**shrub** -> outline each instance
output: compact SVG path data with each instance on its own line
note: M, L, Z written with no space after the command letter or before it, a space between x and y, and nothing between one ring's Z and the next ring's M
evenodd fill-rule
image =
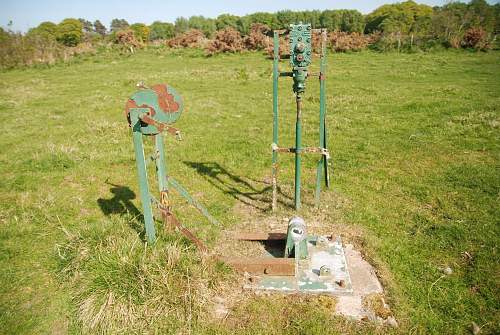
M488 39L487 32L483 28L480 27L476 28L471 28L466 31L463 37L461 45L465 48L472 48L478 50L487 50L491 48L491 45Z
M178 48L182 47L189 48L198 48L202 47L206 43L206 39L202 31L196 29L192 29L175 37L171 39L167 40L167 44L169 47Z
M124 50L129 51L133 53L134 52L134 48L139 48L142 46L140 42L136 39L134 32L130 29L125 29L127 30L123 30L116 32L114 42L122 47Z
M365 49L368 45L369 39L366 35L355 32L354 33L338 32L334 32L329 34L329 40L331 44L333 50L337 52L358 51Z
M130 26L130 30L132 30L136 40L140 41L141 42L146 42L149 40L150 28L144 24L142 23L135 23Z
M39 64L53 64L59 61L67 61L77 54L90 53L96 52L92 45L83 43L76 47L65 47L58 43L54 39L42 34L28 34L24 36L18 33L6 32L0 29L0 68L4 69L17 67L28 66Z
M83 30L83 25L78 19L64 19L57 27L57 32L56 37L57 41L58 41L66 46L75 46L81 42L83 35L82 28Z
M27 35L31 35L31 36L35 35L42 36L43 38L55 40L57 36L58 28L58 27L55 23L49 22L42 22L40 25L35 28L33 28L29 30Z
M289 56L290 52L289 47L289 39L287 34L284 38L280 36L279 43L279 55L280 57L284 57ZM274 54L274 44L272 41L266 49L266 52L269 57L272 58Z
M223 53L228 52L234 53L236 52L240 52L244 50L244 41L239 32L233 28L227 26L226 28L217 32L214 40L208 45L206 49L209 54Z
M273 45L272 39L267 35L270 31L269 26L259 23L255 23L251 25L249 36L248 34L244 39L245 48L249 50L264 50Z

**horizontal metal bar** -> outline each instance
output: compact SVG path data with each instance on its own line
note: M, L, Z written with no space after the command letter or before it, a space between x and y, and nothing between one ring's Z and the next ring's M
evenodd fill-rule
M262 258L224 257L220 259L225 263L233 267L237 270L242 272L246 272L250 274L262 275L263 274L270 275L293 276L295 275L295 259L291 258L278 258L264 257Z
M288 237L286 232L238 232L233 235L235 239L242 240L256 241L275 240L284 240Z
M300 153L317 153L326 156L327 159L331 158L330 157L328 149L324 148L316 147L304 147L300 149ZM296 148L285 148L279 147L273 143L272 148L273 152L290 153L294 153L296 152Z

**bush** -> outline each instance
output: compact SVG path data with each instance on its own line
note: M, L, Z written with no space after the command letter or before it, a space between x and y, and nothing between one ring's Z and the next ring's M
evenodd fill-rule
M355 32L354 33L338 32L334 32L329 34L329 39L332 49L337 52L360 51L367 48L369 41L369 36Z
M33 28L29 30L27 35L36 35L41 36L44 38L54 40L56 39L58 30L58 26L54 23L50 22L42 22L40 25L35 28Z
M462 40L461 45L465 48L472 48L478 50L487 50L491 48L491 45L488 39L488 35L486 31L482 28L478 27L479 28L471 28L466 31Z
M77 54L90 53L94 53L95 49L90 44L82 43L76 47L65 47L51 38L42 34L28 34L24 36L18 33L6 32L0 29L0 68L3 69L34 65L39 64L54 64L58 61L67 61Z
M130 30L132 30L134 34L136 40L137 40L143 43L147 42L149 40L150 28L144 24L142 23L135 23L130 26Z
M244 45L247 50L266 50L270 46L272 47L273 43L272 38L266 35L272 30L266 25L258 23L251 24L251 26L249 35L244 38Z
M171 39L167 40L167 44L169 47L178 48L182 47L187 48L199 48L203 47L206 43L206 39L202 31L195 29L194 28Z
M289 38L287 34L285 37L281 36L279 40L279 56L281 57L285 57L290 55L290 53ZM274 44L272 41L266 49L266 52L269 57L272 58L274 54Z
M129 51L133 53L135 48L139 48L143 45L136 39L134 32L130 29L125 29L127 30L123 30L116 32L114 42L122 47L124 50Z
M208 45L206 49L209 54L223 53L230 52L232 53L244 51L244 41L239 32L233 28L227 26L226 28L217 32L214 40Z
M66 46L75 46L81 42L83 35L82 28L83 30L83 25L78 19L64 19L57 27L56 39L58 41Z

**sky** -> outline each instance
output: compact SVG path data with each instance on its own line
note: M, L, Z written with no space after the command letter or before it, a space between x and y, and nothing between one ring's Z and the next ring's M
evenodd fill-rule
M140 22L149 24L156 20L173 23L178 16L188 17L194 15L201 15L214 18L221 14L226 13L237 15L244 15L260 11L271 12L287 9L293 10L356 9L365 14L370 12L382 4L400 2L388 0L360 0L356 1L340 0L335 1L331 0L287 0L200 0L30 0L0 0L0 26L6 28L10 20L12 23L11 30L26 32L29 28L37 26L40 22L49 21L56 23L67 17L84 18L92 22L98 19L108 28L112 18L124 18L130 23ZM424 3L432 6L441 5L450 1L446 0L417 0L418 3ZM495 3L499 0L489 0L488 3Z

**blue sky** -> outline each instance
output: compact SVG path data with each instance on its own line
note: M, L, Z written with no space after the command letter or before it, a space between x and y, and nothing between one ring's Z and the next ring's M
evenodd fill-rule
M220 14L227 13L242 15L260 11L273 12L285 9L297 10L328 9L356 9L366 14L384 3L401 2L388 0L360 0L356 1L340 0L335 1L319 0L252 0L248 1L230 0L145 0L0 0L0 26L6 27L9 21L13 21L12 29L16 31L25 31L29 28L35 26L44 21L51 21L57 23L66 17L82 17L92 21L98 19L108 27L110 22L114 18L124 18L130 23L139 22L150 23L156 20L172 22L179 16L203 15L209 17L216 17ZM448 0L420 0L416 2L432 5L441 5ZM490 0L489 3L495 3L499 0Z

